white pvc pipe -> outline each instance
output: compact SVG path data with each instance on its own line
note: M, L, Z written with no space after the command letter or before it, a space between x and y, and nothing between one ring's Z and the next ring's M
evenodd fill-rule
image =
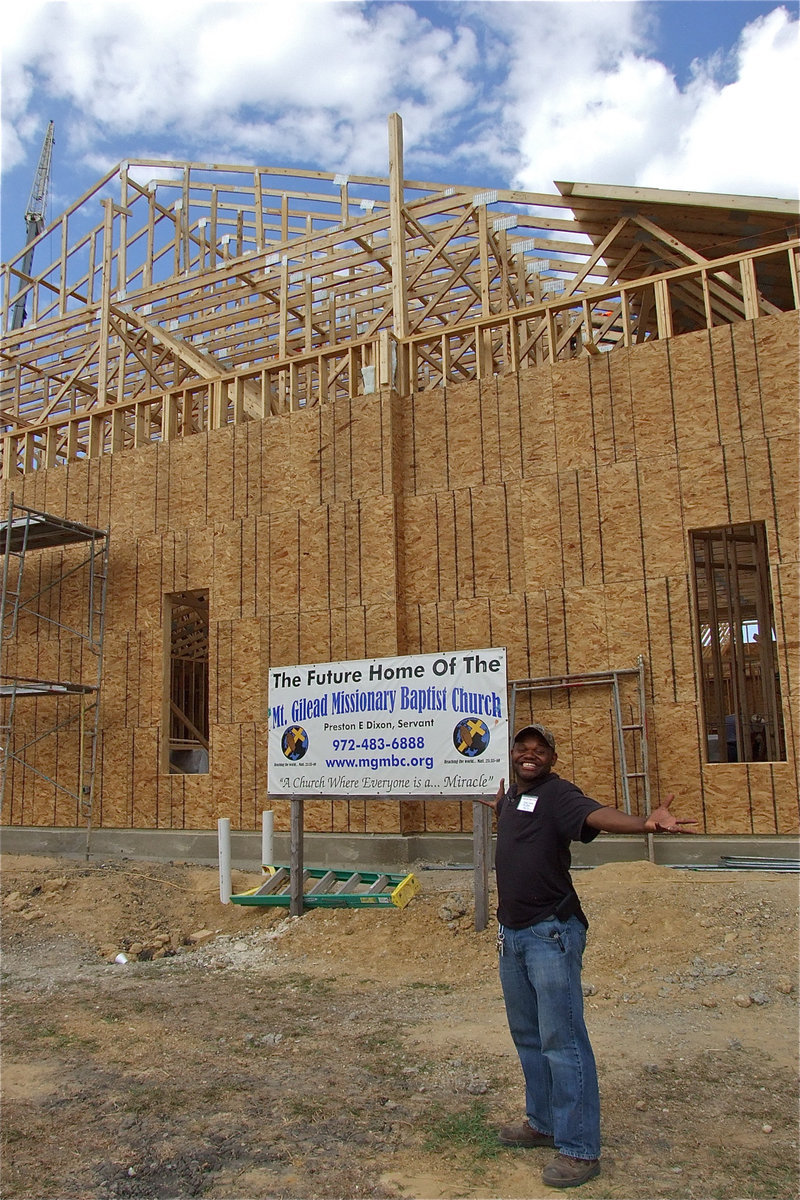
M229 818L219 818L218 823L218 845L220 888L220 903L229 904L232 888L231 863L231 839L230 835L231 823Z
M262 873L267 866L273 865L274 859L273 844L274 814L272 810L264 810L262 813L262 838L261 855Z

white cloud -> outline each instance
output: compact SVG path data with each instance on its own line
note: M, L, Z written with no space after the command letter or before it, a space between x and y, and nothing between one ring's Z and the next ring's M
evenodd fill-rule
M564 15L560 30L538 26L534 4L526 27L510 46L515 58L509 73L510 87L504 113L508 125L518 129L519 164L515 173L515 185L532 190L549 190L551 180L562 179L751 194L795 195L797 188L795 124L798 26L785 9L775 9L746 28L731 62L694 63L694 79L683 92L666 66L649 55L649 31L638 27L634 5L591 5L592 19L586 22L588 5L550 5ZM733 81L719 82L724 67L726 80L733 69Z
M279 0L139 0L65 0L44 4L29 0L4 12L3 141L4 172L39 150L44 122L54 116L60 153L78 164L153 154L198 160L316 166L320 169L384 175L387 168L386 115L399 110L404 120L407 172L415 177L492 181L548 193L557 178L711 190L789 193L794 190L793 122L798 26L786 9L773 10L747 28L728 63L698 62L689 86L682 88L655 54L658 6L648 3L537 0L411 5L394 0L373 4Z
M797 133L798 21L791 22L785 9L775 9L746 28L737 47L735 80L721 86L707 67L697 63L695 79L689 90L680 135L673 146L664 145L641 170L637 183L654 186L662 185L705 191L740 191L744 194L797 195L800 176L798 169L799 142Z
M476 84L468 79L478 63L474 36L469 29L438 28L404 3L381 4L367 9L356 3L178 3L72 3L47 4L48 21L35 3L18 22L16 38L6 48L15 101L7 117L15 121L31 102L37 87L71 106L76 116L69 135L80 149L111 135L124 135L132 143L164 132L219 149L229 144L228 160L244 154L283 153L291 162L307 156L327 167L330 160L358 154L354 169L386 172L386 116L401 103L410 133L422 141L434 135L448 115L468 106Z

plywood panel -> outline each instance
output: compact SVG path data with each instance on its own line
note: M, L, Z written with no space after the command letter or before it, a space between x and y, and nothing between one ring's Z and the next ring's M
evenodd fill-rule
M304 614L323 610L327 613L330 603L330 559L328 517L330 513L326 506L304 510L298 516L299 556L299 573L298 596L299 607Z
M384 434L383 423L384 409L377 394L352 400L351 408L350 451L353 466L351 492L354 497L377 497L383 493L385 482L385 450L389 459L391 455L391 439Z
M639 654L648 662L649 651L647 598L640 583L609 585L601 595L604 602L605 634L607 641L607 661L600 669L626 669L635 667ZM599 619L599 611L592 614L595 624ZM580 594L576 592L574 599L578 603ZM592 593L594 589L583 589Z
M365 625L365 656L370 657L392 656L402 652L398 643L397 628L397 613L396 606L392 604L375 604L366 606L364 611Z
M773 493L777 499L776 514L777 522L777 544L782 561L798 562L798 530L800 526L800 483L798 479L798 445L795 438L770 438L768 445L771 484Z
M479 383L475 381L447 388L442 397L442 391L438 389L430 394L438 397L440 404L444 398L445 420L446 486L452 489L472 487L483 484L483 463L482 424Z
M779 316L760 319L754 323L755 348L759 369L759 381L766 436L786 436L797 437L799 415L796 401L800 390L800 359L798 355L798 313L790 313ZM787 403L789 396L795 401Z
M299 658L301 662L314 662L339 661L333 655L331 643L331 623L329 610L304 613L300 615L300 633Z
M347 601L347 576L350 566L347 560L350 549L346 540L346 510L344 505L336 504L328 507L327 514L328 546L328 588L329 602L332 609L345 608Z
M71 520L93 524L89 517L88 496L88 484L90 471L94 469L94 465L86 461L75 461L68 464L67 469L66 510L64 514ZM36 508L32 491L34 480L40 474L36 472L34 477L27 476L23 482L23 493L20 501L18 481L15 481L15 493L17 501Z
M516 418L514 442L519 447L518 421L517 376L505 377L497 376L487 381L480 381L480 407L482 454L482 479L486 484L497 485L502 484L504 467L509 468L514 476L519 474L519 467L514 465L514 458L509 454L507 464L503 460L503 443L510 406L512 419ZM507 382L512 384L513 388L501 386ZM504 394L501 401L501 389Z
M319 410L318 416L319 424L319 467L320 489L320 503L330 505L336 501L336 485L335 470L336 456L335 433L335 404L325 404Z
M702 769L702 778L706 824L704 832L711 834L751 834L752 826L749 799L747 764L705 764ZM683 811L676 802L675 811Z
M675 430L671 391L669 341L653 341L638 347L636 353L629 356L632 404L636 450L639 457L673 453L675 449Z
M635 462L618 462L603 469L599 476L598 485L603 543L603 577L606 584L641 578L641 532L639 503Z
M508 666L513 662L521 674L527 677L528 671L527 659L528 653L524 598L519 595L508 595L498 594L490 599L489 618L490 640L487 644L493 647L506 648Z
M288 468L291 479L290 504L300 510L321 504L320 435L318 409L305 409L292 414L289 453L284 459L284 469Z
M605 670L609 667L609 651L606 624L606 602L603 593L594 588L564 588L564 597L566 613L566 637L569 657L568 670L574 672Z
M328 799L307 799L304 803L304 829L308 832L327 833L333 830L333 818L332 801Z
M752 322L742 322L732 326L731 331L737 394L740 436L747 440L765 436L764 418L761 403L761 395Z
M413 454L415 493L419 495L432 491L442 491L448 489L447 450L447 439L445 405L442 394L432 391L414 393L412 400L413 424Z
M638 492L640 504L644 567L649 575L672 575L685 571L687 550L686 533L682 520L679 471L675 454L660 457L640 459L638 465ZM612 528L607 529L608 537L615 536Z
M333 411L333 444L334 496L337 503L345 503L353 498L354 446L352 428L351 401L341 398L336 400Z
M100 710L101 727L106 730L120 728L126 724L127 708L127 661L128 655L127 634L123 631L106 634L104 642L102 686L102 702Z
M552 370L553 419L556 437L556 460L559 472L593 467L595 462L591 404L589 388L589 372L588 357L563 364L554 363Z
M571 706L568 736L561 739L557 772L575 781L584 791L602 804L624 808L619 782L613 731L610 715L610 688L575 691L570 696ZM571 759L572 765L569 772L565 771L563 760ZM574 707L585 700L592 700L592 706Z
M582 545L581 511L578 473L575 471L559 472L558 481L558 513L560 524L560 533L564 586L569 587L583 586L584 581Z
M234 478L235 471L234 448L234 427L212 430L207 434L207 472L206 519L214 525L229 522L233 519ZM198 518L202 520L202 510L198 510Z
M63 467L42 471L37 471L36 475L41 476L40 485L43 489L42 504L42 510L54 515L65 517L70 515L67 510L67 491L68 471ZM4 487L0 493L2 500L2 512L4 517L7 512L8 504L8 493L13 490L17 493L16 480L13 486Z
M299 584L299 533L298 514L291 512L272 515L270 522L270 571L269 584L270 612L275 615L297 610L299 606L298 588Z
M777 833L796 835L800 819L800 792L795 764L788 762L771 764L778 827Z
M299 613L281 614L273 614L270 620L270 643L269 654L270 666L293 665L299 662Z
M343 523L344 535L344 602L346 606L359 606L362 602L361 573L361 514L359 504L355 502L344 505Z
M454 800L437 800L424 802L425 815L424 820L426 833L438 833L461 832L460 804Z
M395 800L369 800L366 804L366 832L373 833L398 834L400 830L400 802Z
M158 761L158 739L157 728L141 728L134 729L132 775L132 828L151 829L157 827L157 783Z
M554 420L554 403L551 376L548 369L540 368L520 375L520 411L522 470L523 477L537 477L543 472L555 471L556 467L556 436Z
M250 471L251 467L250 456L250 430L254 427L259 433L259 458L260 456L260 439L261 421L252 421L232 427L232 484L233 488L232 501L232 516L234 520L247 517L250 507Z
M142 726L157 726L160 722L162 698L163 660L163 638L160 630L147 630L132 634L129 640L128 682L138 679L135 694L129 697L129 712L134 724ZM136 663L131 662L131 653L136 655Z
M345 611L346 633L346 652L344 658L349 659L361 659L368 656L367 641L366 612L362 606L352 605Z
M712 832L706 825L701 757L699 746L699 715L696 703L672 704L655 703L650 709L649 732L649 747L655 753L651 753L651 800L653 808L671 792L674 796L674 811L683 818L698 820L697 833ZM741 806L745 814L749 813L746 796Z
M261 496L261 513L282 513L291 507L293 495L291 470L286 467L291 461L290 441L293 415L286 415L265 418L262 427Z
M452 602L445 601L435 605L436 623L435 645L428 652L440 650L444 653L454 648L457 644L457 630L454 612L454 606Z
M728 498L725 484L724 461L721 447L709 445L682 449L679 459L681 498L684 524L687 530L716 526L728 523Z
M210 602L212 615L216 601L213 588L213 532L211 528L196 528L187 530L185 587L189 590L210 590Z
M591 357L589 364L589 382L595 464L599 467L614 461L614 432L610 375L609 368L609 354Z
M88 483L87 507L88 523L95 528L107 529L110 521L110 504L111 500L113 467L115 455L105 455L96 461L94 470L89 470Z
M769 763L755 763L747 765L749 802L751 811L752 830L754 834L770 835L778 833L772 771Z
M635 458L635 445L633 411L633 399L631 389L631 358L636 351L632 349L620 349L608 355L609 375L611 394L611 413L614 463L626 462Z
M709 342L719 436L722 444L739 441L742 435L742 428L732 336L733 325L717 326L709 332Z
M257 560L257 530L255 517L245 517L241 523L241 563L240 596L241 614L243 618L250 618L256 615L256 582Z
M235 619L241 615L241 589L242 571L241 522L233 522L216 529L213 538L213 579L214 613L220 619Z
M491 630L489 601L483 597L478 599L457 601L454 606L455 632L456 640L453 644L453 649L469 649L491 645Z
M439 605L434 602L426 604L415 605L415 619L410 616L406 624L409 631L409 638L411 629L418 629L418 636L409 641L408 652L433 653L439 648ZM453 645L451 640L447 645Z
M740 443L732 443L722 447L724 480L727 492L728 520L732 523L746 522L750 520L751 505L748 484L748 473L745 459L744 446Z
M138 538L136 545L136 627L141 628L161 628L162 593L161 574L161 539L160 534Z
M232 665L233 687L231 719L236 722L251 723L257 720L260 715L262 687L266 686L266 681L262 679L260 657L260 636L261 622L255 618L232 622Z
M122 545L140 531L140 519L136 504L137 498L136 473L137 463L135 454L119 453L114 455L114 484L109 501L109 526L114 532L115 537Z
M526 570L526 590L539 587L560 587L563 583L563 569L559 512L559 494L557 476L541 474L538 478L524 481L521 491L521 523L524 534L524 547Z
M215 826L220 817L230 819L232 828L238 828L241 816L240 800L241 794L240 768L241 756L241 730L237 724L219 723L212 725L210 762L213 788L213 812L200 811L198 815L203 827Z
M207 437L201 436L177 440L169 445L169 527L176 528L205 524L207 501L212 505L212 511L216 509L216 500L220 487L220 481L213 475L207 478Z
M133 729L107 728L101 733L102 773L96 780L96 793L102 796L102 826L120 828L129 826L131 822L131 788L133 761Z
M397 537L394 497L376 495L360 502L360 546L361 600L366 605L389 602L394 603L397 593L396 541Z
M708 335L705 331L686 335L668 342L672 392L672 401L679 456L687 449L720 443Z
M332 608L329 615L330 643L330 651L331 661L342 661L347 658L346 613L343 608Z
M437 499L430 494L419 497L406 497L403 501L403 524L405 596L409 602L434 598L439 595L437 537L439 526L437 520Z

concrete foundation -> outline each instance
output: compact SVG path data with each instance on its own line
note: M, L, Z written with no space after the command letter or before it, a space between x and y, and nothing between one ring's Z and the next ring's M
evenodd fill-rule
M402 835L306 833L304 840L304 860L306 867L347 868L403 873L416 865L444 866L472 866L473 843L471 834L440 834ZM93 862L118 859L215 865L218 860L217 830L188 831L104 828L93 831L88 839L88 858ZM719 836L687 835L654 837L655 863L667 866L719 866L722 854L771 859L800 859L800 838L787 836ZM73 858L87 858L86 829L7 826L0 831L0 848L5 853ZM584 868L614 861L636 861L648 858L645 837L602 835L589 845L573 844L573 867ZM256 871L260 870L261 834L252 832L231 832L232 867L237 870ZM290 862L289 833L275 833L273 841L275 863Z

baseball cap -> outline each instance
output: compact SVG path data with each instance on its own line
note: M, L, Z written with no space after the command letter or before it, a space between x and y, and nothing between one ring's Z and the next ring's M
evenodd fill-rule
M555 741L553 733L543 725L537 723L533 723L518 730L514 737L514 743L527 735L535 735L544 741L551 749L555 751Z

